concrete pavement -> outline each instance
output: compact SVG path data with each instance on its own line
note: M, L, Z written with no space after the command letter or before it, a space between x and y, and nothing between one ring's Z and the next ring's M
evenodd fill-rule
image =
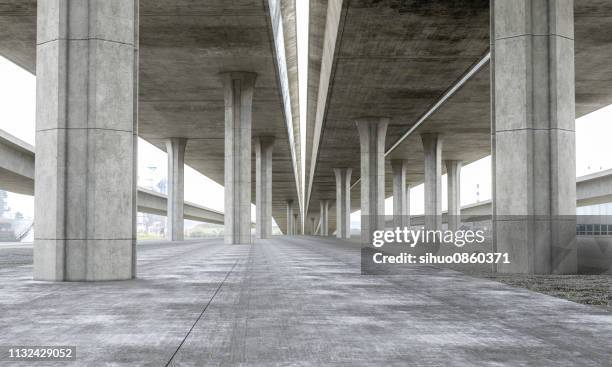
M221 239L198 242L138 245L138 279L120 282L78 283L55 283L32 281L31 265L7 265L0 268L0 345L77 345L77 365L139 365L162 366L168 363L187 366L246 365L268 366L273 365L437 365L470 366L474 365L609 366L612 335L612 314L603 310L450 271L427 267L414 267L401 276L360 276L358 243L331 238L293 237L274 237L268 240L256 240L254 245L223 245ZM15 247L0 251L3 258Z

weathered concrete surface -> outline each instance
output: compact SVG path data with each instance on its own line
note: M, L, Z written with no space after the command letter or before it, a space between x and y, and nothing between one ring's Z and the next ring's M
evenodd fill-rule
M335 168L334 170L336 181L336 238L346 239L350 238L350 217L351 213L350 198L350 185L352 169L348 168Z
M167 239L171 241L182 241L184 237L184 163L185 151L187 143L187 139L183 138L171 138L166 143L166 149L168 161L168 183L167 214L167 224L166 231Z
M385 141L388 127L389 119L385 117L371 117L367 118L360 118L355 121L359 135L360 151L361 199L361 231L363 243L369 243L371 234L375 231L380 229L384 229L385 201L385 160L384 153Z
M257 75L255 73L239 71L224 73L221 76L223 80L225 105L224 172L224 201L225 225L224 235L226 244L251 244L251 185L252 181L251 162L251 155L252 107L253 93Z
M272 235L272 189L273 185L272 178L272 157L274 142L274 138L258 137L254 141L256 160L256 232L257 238L263 239L268 238Z
M410 188L406 183L406 178L407 160L391 160L391 164L393 173L393 226L397 228L410 227Z
M41 280L74 281L92 281L130 279L135 275L134 247L136 240L136 185L135 178L136 152L134 135L138 124L135 118L135 36L137 32L137 1L108 2L88 0L79 2L57 1L44 1L38 6L36 51L37 55L36 66L37 73L36 96L35 225L34 278Z
M460 195L461 193L460 186L462 162L454 160L447 160L444 162L447 173L447 209L449 224L449 229L454 230L458 230L460 225L461 205Z
M506 2L497 0L491 12L492 73L492 130L493 194L494 248L500 252L508 252L512 259L511 264L498 264L497 271L511 273L549 274L553 273L572 274L577 271L575 221L562 217L576 215L576 186L574 34L573 0L560 1L546 0L539 2Z
M442 186L441 182L442 168L442 151L443 141L441 135L434 133L421 134L421 138L424 152L424 210L426 226L427 229L440 229L440 218L442 210Z
M139 135L164 150L165 140L171 137L191 138L186 153L186 163L220 184L224 183L223 128L224 101L222 84L218 74L225 71L248 70L258 74L253 103L253 136L275 136L276 144L273 159L273 180L275 184L273 202L273 215L280 228L285 229L285 200L292 199L299 203L295 173L302 170L293 166L294 149L290 145L284 102L290 102L290 96L281 92L279 75L288 75L277 64L277 54L273 34L273 26L277 25L270 13L270 3L274 0L211 0L207 1L173 0L140 0L140 54ZM31 72L35 73L36 0L0 0L0 54L14 61ZM286 69L292 70L292 50L287 50ZM255 198L254 182L250 190ZM283 9L284 14L292 9ZM252 169L255 176L255 164Z
M608 366L612 333L612 314L604 310L481 279L431 267L415 267L397 276L361 276L358 244L329 238L279 238L258 241L252 246L223 246L220 239L198 243L139 245L139 279L123 282L58 284L32 281L30 265L0 268L0 345L64 344L77 346L77 363L83 365L165 365L176 351L172 362L178 365L403 365L469 365Z

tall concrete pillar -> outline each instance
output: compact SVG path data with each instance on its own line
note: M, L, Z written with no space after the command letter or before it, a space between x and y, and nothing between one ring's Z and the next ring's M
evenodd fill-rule
M497 252L509 252L510 264L498 264L497 271L515 273L574 273L577 269L575 222L576 205L575 160L575 93L573 0L510 1L496 0L491 2L492 30L492 115L494 188L493 186L494 244Z
M286 235L293 235L294 226L293 207L293 200L287 200L287 224Z
M274 137L258 137L255 141L256 163L256 236L260 239L270 238L272 233L272 156L274 141Z
M298 214L294 214L294 220L293 222L294 226L293 231L293 235L299 235L300 233L299 218Z
M334 168L336 183L336 238L350 239L350 216L351 212L350 199L350 185L352 170L351 168Z
M447 175L447 195L448 207L447 211L448 227L451 230L458 230L461 224L460 186L460 181L462 162L455 160L445 160L445 163Z
M225 113L225 175L224 179L225 199L225 244L251 244L251 139L252 117L252 103L256 74L247 72L229 72L222 74L224 87Z
M168 185L167 208L167 231L166 236L169 241L180 241L184 240L184 162L187 139L183 138L172 138L165 142L168 159Z
M316 219L315 217L311 217L310 220L311 229L311 233L312 235L316 235Z
M329 204L329 200L321 200L320 203L320 225L319 234L322 236L327 236L329 235L328 231L328 220Z
M37 63L36 151L35 174L35 209L34 278L38 280L67 281L95 281L129 279L135 276L135 249L136 181L135 168L137 121L136 105L137 97L136 71L137 67L137 1L129 0L114 2L87 0L77 1L58 0L38 2Z
M437 133L426 133L421 135L424 154L424 200L425 228L432 230L441 229L441 221L442 207L441 203L442 191L441 181L442 163L442 139Z
M398 228L410 227L410 210L409 205L410 201L409 194L409 189L406 183L407 160L397 160L393 159L391 163L393 174L393 207L394 227Z
M372 233L376 230L384 229L384 221L385 209L384 205L385 197L385 144L386 132L389 121L389 118L379 117L358 118L356 121L360 137L361 181L361 232L362 242L369 243Z

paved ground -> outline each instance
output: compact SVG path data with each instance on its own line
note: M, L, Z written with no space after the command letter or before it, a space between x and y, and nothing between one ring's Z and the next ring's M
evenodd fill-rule
M474 365L593 366L610 366L612 358L612 313L599 309L486 280L428 267L413 267L407 274L392 276L360 276L358 244L326 239L277 237L251 246L225 246L217 240L180 244L150 244L139 246L139 279L125 282L83 283L47 283L31 281L31 265L0 266L0 345L77 345L78 361L70 365L145 365L218 366L323 365L470 366ZM8 256L11 248L0 248L0 258Z

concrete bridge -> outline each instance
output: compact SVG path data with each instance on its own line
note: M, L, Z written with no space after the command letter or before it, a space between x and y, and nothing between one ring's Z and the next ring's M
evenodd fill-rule
M608 311L432 266L415 266L395 275L361 276L361 242L350 238L350 212L362 210L362 240L384 225L384 200L393 196L395 222L410 218L408 188L424 182L424 225L432 230L442 227L441 175L448 174L448 214L451 219L481 208L460 208L461 166L492 154L493 199L490 205L496 250L508 253L512 261L497 267L498 274L554 276L577 273L576 206L607 202L612 198L610 171L576 179L575 119L612 103L612 2L604 0L471 0L467 1L310 0L307 99L299 100L296 1L289 0L0 0L0 54L37 76L36 148L4 135L0 136L0 182L7 190L35 195L36 238L32 247L0 248L0 345L78 345L80 365L412 365L609 365L612 318ZM168 153L169 193L167 197L137 188L137 137L141 137ZM184 202L184 163L224 186L224 214ZM136 214L138 210L168 215L170 243L136 244ZM184 217L224 224L224 240L182 241ZM250 205L257 204L256 239L251 238ZM272 218L287 236L271 237Z

